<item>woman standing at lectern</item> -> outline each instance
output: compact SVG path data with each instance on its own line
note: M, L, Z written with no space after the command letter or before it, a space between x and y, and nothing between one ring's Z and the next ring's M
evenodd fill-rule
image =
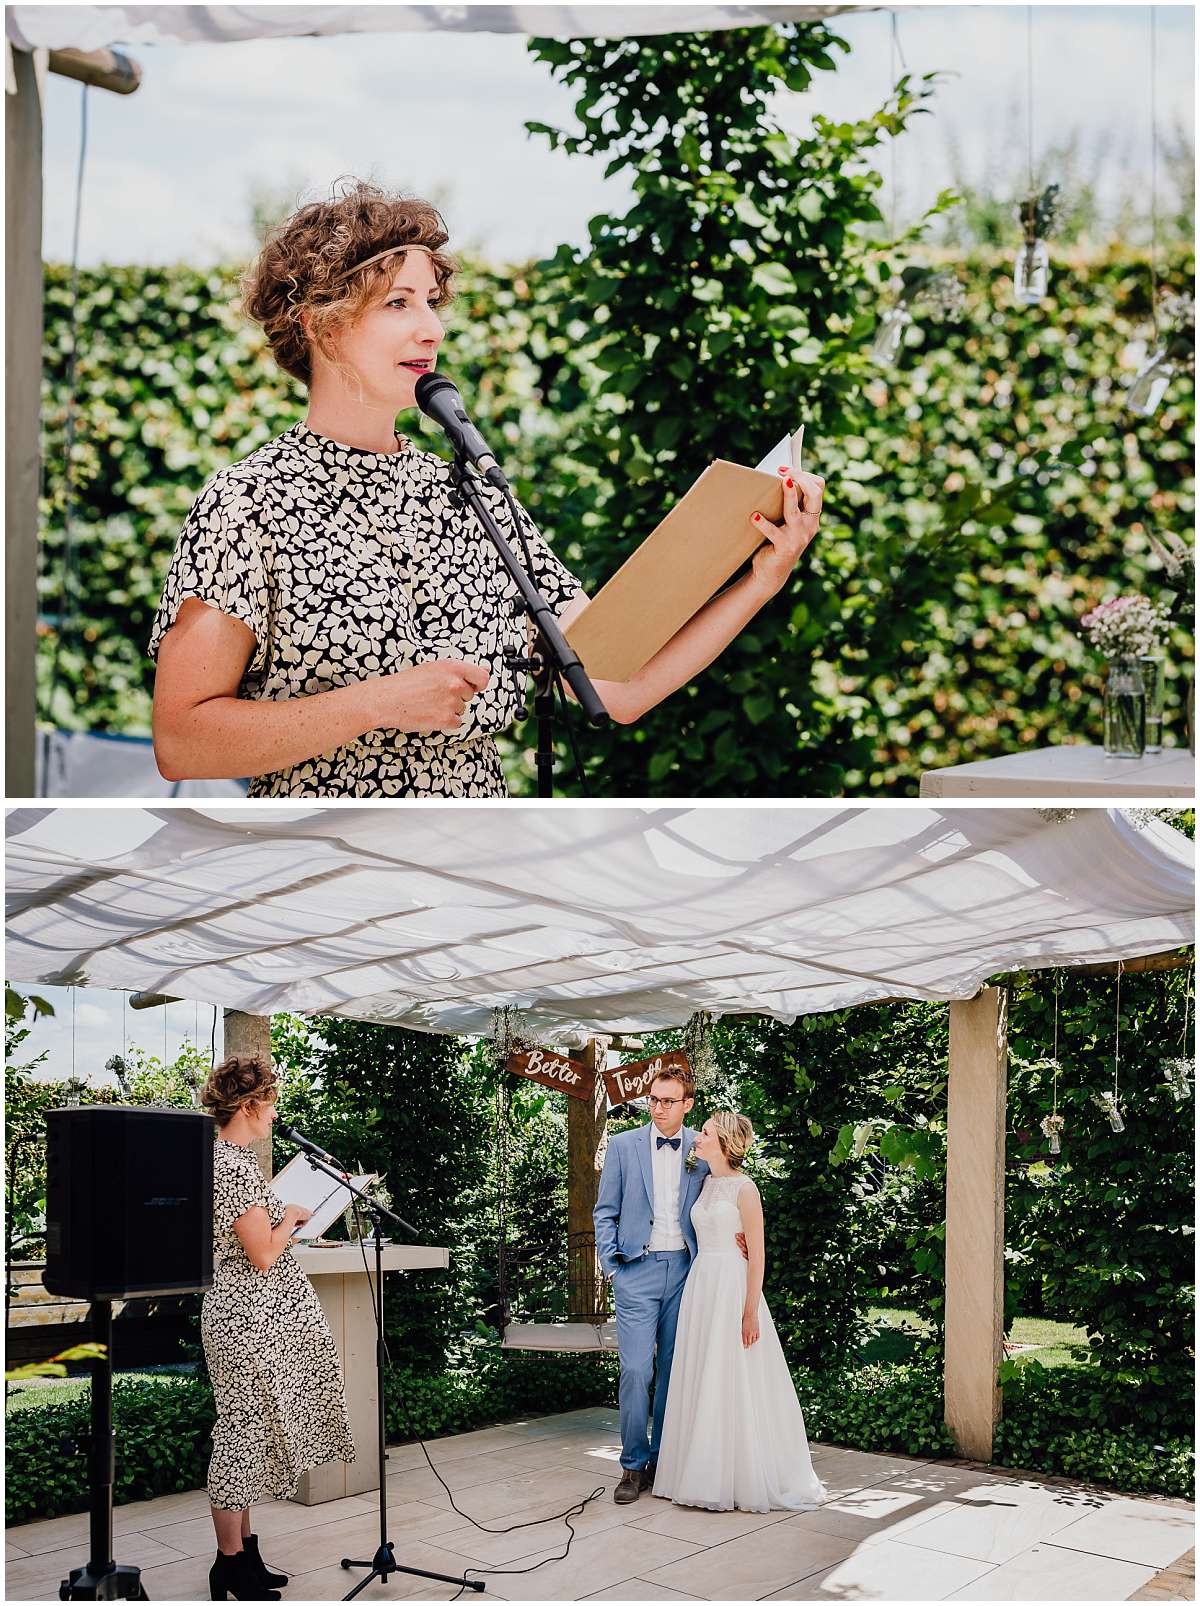
M416 381L436 366L455 263L445 252L447 229L432 205L359 182L342 194L304 206L272 233L243 283L243 309L264 329L277 364L308 391L307 418L208 480L184 524L164 587L148 650L157 660L153 723L156 759L166 779L251 777L251 796L506 796L495 736L518 719L526 700L526 676L505 655L528 656L525 618L512 607L518 591L452 482L450 464L395 433L396 414L415 406ZM784 522L756 522L762 541L749 572L708 603L628 683L597 682L597 692L614 720L629 724L708 666L785 582L818 528L824 481L785 469ZM522 514L533 577L564 627L588 604L578 582ZM501 530L515 534L501 492L483 487Z
M211 1599L276 1600L287 1576L270 1572L261 1560L248 1509L259 1500L292 1498L304 1471L335 1460L353 1461L356 1453L348 1424L340 1360L315 1291L288 1247L292 1232L311 1212L283 1202L269 1189L250 1144L269 1135L275 1115L276 1084L272 1071L256 1058L231 1058L212 1069L200 1097L219 1125L214 1150L214 1280L202 1303L202 1340L217 1410L207 1488L219 1550L209 1575Z

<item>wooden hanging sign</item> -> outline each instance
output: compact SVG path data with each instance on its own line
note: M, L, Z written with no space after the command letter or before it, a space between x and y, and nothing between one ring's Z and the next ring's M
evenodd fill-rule
M606 1069L604 1074L605 1084L612 1104L621 1104L647 1095L655 1080L681 1071L690 1075L690 1065L686 1054L681 1051L670 1051L650 1058L623 1064L613 1069Z
M595 1073L588 1065L540 1048L531 1051L511 1054L506 1063L506 1070L582 1100L590 1099L594 1096Z

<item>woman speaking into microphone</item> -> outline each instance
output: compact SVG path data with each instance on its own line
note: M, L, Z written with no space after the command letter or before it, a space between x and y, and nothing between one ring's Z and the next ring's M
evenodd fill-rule
M213 1283L202 1303L201 1334L216 1410L207 1488L218 1549L209 1577L211 1599L274 1600L288 1576L268 1571L250 1527L250 1506L267 1498L291 1499L305 1470L336 1460L352 1462L356 1454L348 1421L340 1361L316 1293L290 1249L291 1235L311 1212L285 1203L268 1187L250 1144L269 1136L275 1116L276 1085L273 1072L258 1059L233 1057L212 1068L202 1090L202 1103L216 1118L218 1133L214 1144Z
M451 464L395 433L396 416L415 405L417 380L435 369L454 268L442 219L432 206L358 181L338 196L304 206L272 233L243 281L243 310L263 326L276 362L308 389L306 419L208 480L185 522L167 576L149 647L157 662L153 724L158 767L166 779L251 777L250 794L261 797L504 797L507 791L494 737L520 717L526 698L527 628L515 584L453 483ZM785 485L783 523L757 525L764 538L749 572L701 609L628 683L598 681L595 688L613 720L630 724L709 664L787 580L818 527L824 481L800 473ZM512 541L564 628L588 603L577 581L520 511L523 538ZM501 530L516 537L503 494L485 483L480 487Z

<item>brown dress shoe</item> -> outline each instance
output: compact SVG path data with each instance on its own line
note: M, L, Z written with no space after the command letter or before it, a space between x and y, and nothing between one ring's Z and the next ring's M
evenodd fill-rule
M620 1480L613 1493L614 1502L618 1504L627 1504L636 1502L639 1497L642 1487L642 1475L640 1469L624 1469Z

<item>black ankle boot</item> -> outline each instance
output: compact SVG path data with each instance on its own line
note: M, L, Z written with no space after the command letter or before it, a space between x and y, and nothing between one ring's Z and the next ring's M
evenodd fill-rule
M235 1600L250 1601L280 1600L279 1592L268 1589L261 1583L256 1568L245 1549L233 1554L218 1551L209 1575L210 1599L224 1601L231 1595Z
M281 1588L289 1582L288 1575L269 1570L262 1558L259 1549L257 1536L253 1534L243 1535L243 1549L250 1557L258 1573L259 1582L266 1588Z

